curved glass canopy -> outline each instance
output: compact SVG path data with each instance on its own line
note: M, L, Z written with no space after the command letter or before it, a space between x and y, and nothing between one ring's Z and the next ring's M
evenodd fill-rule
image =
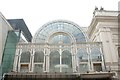
M37 31L33 39L33 42L36 43L63 43L67 44L75 42L77 43L82 42L86 42L86 37L82 30L81 29L78 25L72 22L66 21L62 21L58 20L60 21L54 21L44 25L42 28Z

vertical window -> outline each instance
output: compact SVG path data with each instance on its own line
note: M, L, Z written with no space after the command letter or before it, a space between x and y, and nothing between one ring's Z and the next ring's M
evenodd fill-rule
M60 55L58 51L52 51L50 54L50 69L49 67L51 73L52 72L60 72L60 66L59 68L60 62Z
M72 57L70 52L66 50L62 52L62 72L72 72Z
M43 72L43 68L44 60L44 55L43 51L36 51L34 55L34 72Z
M29 72L29 68L30 58L30 52L28 51L24 51L26 52L22 52L20 62L20 72Z
M91 51L91 55L92 63L94 71L99 71L97 72L102 71L102 60L101 55L102 57L100 50L97 48L92 48Z
M79 67L78 65L78 71L81 73L85 73L89 70L88 65L88 57L87 50L85 49L79 49L77 53L77 58Z

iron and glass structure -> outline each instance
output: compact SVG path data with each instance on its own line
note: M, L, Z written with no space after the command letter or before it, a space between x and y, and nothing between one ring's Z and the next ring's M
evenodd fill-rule
M59 21L53 21L46 24L41 28L37 31L32 41L32 43L19 43L17 46L15 58L14 63L14 71L21 72L35 72L39 73L44 72L66 72L71 73L75 72L82 73L86 73L90 71L105 71L104 58L103 59L102 44L99 42L89 42L89 40L86 34L82 29L81 27L74 23L69 21L61 20L57 20Z
M119 58L120 60L119 54L118 35L118 11L107 11L102 9L98 10L97 7L93 13L93 18L89 27L81 27L73 22L64 20L57 20L49 22L41 27L40 28L36 33L33 38L23 19L13 19L7 20L0 14L1 25L0 32L2 37L0 40L2 46L0 46L0 75L1 73L0 79L9 80L19 80L17 79L24 80L28 79L33 80L69 80L89 80L115 80L119 78L119 72L120 74L119 65Z

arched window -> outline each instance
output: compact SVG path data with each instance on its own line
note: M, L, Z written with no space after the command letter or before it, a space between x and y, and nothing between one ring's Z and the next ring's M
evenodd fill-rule
M101 62L102 60L101 55L102 57L100 50L97 48L92 48L91 51L91 55L92 61L93 63L94 61L93 66L94 71L102 71L102 66Z
M72 58L71 53L67 50L66 50L62 52L62 72L71 72L72 70Z
M20 63L30 63L30 52L28 51L24 51L26 52L22 52L21 56Z
M34 58L34 63L37 63L44 62L44 55L43 51L37 51L36 53L35 51Z
M85 73L89 70L88 65L88 57L87 50L85 49L79 49L77 53L78 63L78 71L82 73Z
M60 72L60 67L57 66L60 65L60 55L58 51L52 51L50 54L50 72Z
M20 66L20 72L29 72L29 68L30 58L30 52L29 51L25 51L21 53Z
M92 61L102 61L101 54L100 50L97 48L92 48L91 51L91 55Z
M43 51L36 51L34 55L34 72L43 72L43 67L44 59L44 55Z

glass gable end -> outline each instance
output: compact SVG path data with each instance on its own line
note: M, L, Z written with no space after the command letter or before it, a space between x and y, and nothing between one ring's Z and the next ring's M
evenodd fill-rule
M52 36L54 34L55 34L57 35L53 37L53 41L56 43L57 43L61 40L59 39L62 39L64 44L65 43L67 42L65 41L69 41L68 43L74 42L78 43L82 42L86 42L86 36L85 35L79 26L74 23L66 21L56 21L49 23L45 25L40 29L38 30L34 37L33 42L38 43L42 43L51 42L49 41L48 41L51 35ZM69 38L68 37L71 37L72 40L70 42ZM59 33L63 33L63 34L59 34ZM67 34L67 36L66 35L62 35L65 34ZM58 36L57 34L58 32Z

